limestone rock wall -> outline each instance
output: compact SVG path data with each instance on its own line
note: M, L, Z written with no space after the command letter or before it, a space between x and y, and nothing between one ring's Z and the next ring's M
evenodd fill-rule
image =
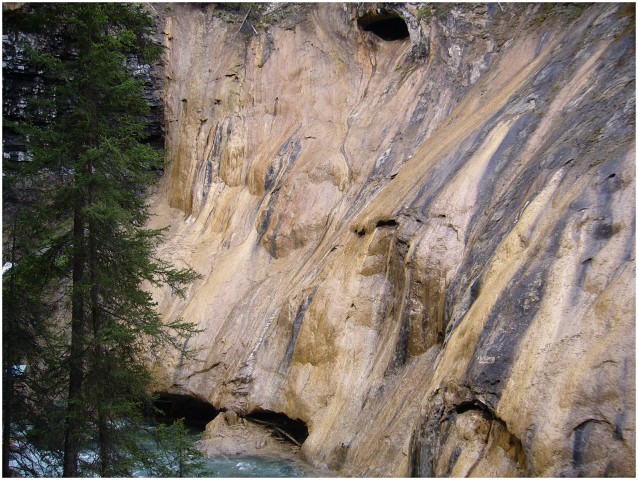
M169 353L157 361L157 390L191 394L239 414L260 410L280 412L307 423L310 433L301 450L307 461L342 475L405 476L635 475L635 16L634 5L545 6L538 4L420 5L282 4L263 7L260 23L212 4L155 4L166 52L163 86L168 170L152 200L153 226L170 226L160 254L200 272L204 278L192 285L185 300L172 299L165 290L154 292L167 319L183 317L203 330L187 341L196 359ZM356 24L363 15L400 15L406 22L411 37L387 42Z

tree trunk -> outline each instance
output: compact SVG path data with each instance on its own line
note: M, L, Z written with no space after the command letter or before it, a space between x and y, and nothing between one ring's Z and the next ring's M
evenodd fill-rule
M91 304L91 316L95 343L93 360L96 367L95 372L100 375L107 367L104 348L100 341L100 331L102 328L102 317L99 306L100 295L99 291L97 237L98 233L96 229L94 221L89 220L88 242L89 242L89 265L91 289L90 288ZM110 476L111 467L111 449L108 426L108 412L104 404L110 400L105 396L105 392L100 392L100 396L96 399L98 419L98 444L100 468L100 475L104 478ZM89 202L92 202L92 191L89 194Z
M83 205L82 198L76 200L75 205L73 233L73 241L74 245L73 256L72 318L71 323L71 339L69 363L69 385L65 432L63 472L63 477L78 477L78 461L80 446L80 438L81 424L80 419L83 376L83 350L84 336L86 332L86 320L84 310L84 274L86 259L84 236L85 224L82 211Z
M4 366L3 397L3 402L4 406L3 411L3 442L2 453L3 457L2 474L3 478L13 476L9 464L9 458L11 434L11 417L13 389L13 374L10 362L6 362Z
M14 387L13 366L16 360L13 346L11 341L6 344L2 343L5 348L3 359L3 416L2 477L8 477L12 476L12 472L10 468L10 455L11 427L13 404ZM9 272L10 278L10 282L9 299L5 299L8 303L8 318L3 319L3 328L10 328L15 320L15 314L14 301L16 293L15 270ZM14 221L11 252L11 258L12 268L15 268L16 262L16 241L19 212L17 212ZM3 332L6 338L10 336L10 332Z

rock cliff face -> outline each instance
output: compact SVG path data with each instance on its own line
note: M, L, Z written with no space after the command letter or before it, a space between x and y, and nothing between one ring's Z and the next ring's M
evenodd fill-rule
M248 15L212 5L155 5L166 49L163 86L168 170L152 200L153 226L170 225L161 254L204 275L180 301L162 291L154 292L167 319L180 317L198 324L202 331L187 341L197 359L172 355L157 361L157 390L191 395L241 415L256 411L278 412L307 423L309 434L300 451L309 462L342 475L509 476L635 475L635 13L633 5L544 6L539 4L419 5L271 5Z

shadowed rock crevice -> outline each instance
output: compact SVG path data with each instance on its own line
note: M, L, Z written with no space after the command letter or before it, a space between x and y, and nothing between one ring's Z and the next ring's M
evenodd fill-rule
M389 228L396 227L398 226L398 222L394 219L380 219L376 224L376 228Z
M409 30L404 20L397 14L386 14L378 16L372 15L367 15L358 19L359 26L365 31L372 32L380 38L386 41L403 40L409 38Z
M195 397L187 395L164 393L160 393L154 405L159 412L156 412L156 419L162 421L174 421L183 418L185 425L203 429L212 420L218 415L219 411L214 408L211 404Z
M292 443L300 447L307 438L309 434L307 426L303 421L292 419L284 414L267 410L256 410L245 417L246 420L266 426L272 429L272 435L284 441Z

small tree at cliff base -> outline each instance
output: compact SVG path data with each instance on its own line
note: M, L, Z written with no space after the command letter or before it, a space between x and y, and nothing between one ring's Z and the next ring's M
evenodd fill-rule
M5 348L3 361L5 394L9 400L9 422L4 422L5 474L10 474L9 457L20 463L19 452L8 447L18 439L10 430L19 424L30 445L36 440L51 453L48 463L59 461L63 476L74 477L85 475L128 476L148 460L149 451L141 451L133 432L142 419L143 404L149 401L149 353L168 346L180 347L184 337L193 333L193 325L179 321L164 325L146 286L170 286L177 295L183 295L185 286L197 277L193 270L176 268L153 255L162 232L143 228L149 217L144 195L161 168L161 154L143 142L145 127L143 119L148 110L141 81L131 74L126 64L134 59L141 64L154 62L162 51L152 40L153 20L139 5L116 3L60 3L52 4L28 4L17 10L5 13L3 29L30 33L27 60L47 79L40 95L28 103L23 119L14 125L26 143L31 160L11 167L11 179L34 190L30 203L4 235L12 241L13 266L3 287ZM12 370L17 365L27 366L19 377ZM51 435L44 432L53 425L60 426Z

